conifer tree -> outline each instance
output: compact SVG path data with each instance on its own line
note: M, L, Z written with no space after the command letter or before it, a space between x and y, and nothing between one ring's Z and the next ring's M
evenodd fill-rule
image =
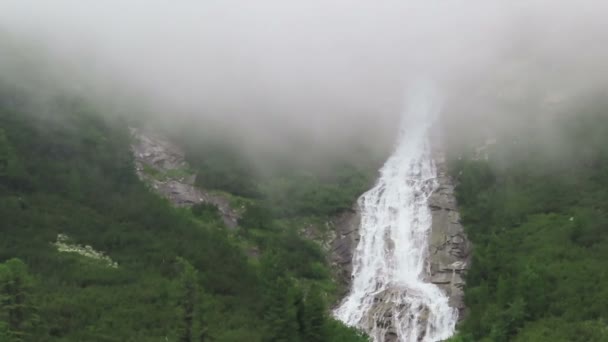
M263 256L261 262L261 272L262 282L264 286L264 297L265 309L264 319L267 323L265 337L265 341L272 342L291 342L298 341L298 333L299 329L296 305L297 295L297 291L291 279L287 276L282 258L277 254L270 252Z
M206 297L205 296L204 289L199 286L199 299L197 308L196 313L198 324L198 342L208 342L212 340L209 334L208 324L206 315L207 309Z
M197 272L195 269L187 260L178 257L177 262L181 272L178 281L178 297L177 302L180 315L180 324L178 332L178 340L181 342L192 342L194 334L193 329L195 317L194 318L198 293Z
M318 286L313 285L309 292L304 305L304 311L302 319L303 340L309 342L320 342L327 341L327 333L326 324L327 320L326 313L326 308L321 290Z
M0 333L8 335L8 341L23 341L28 333L33 328L35 317L34 310L30 303L29 297L31 292L33 281L27 270L27 266L19 259L11 259L0 265L0 307L1 317L0 321L4 327Z

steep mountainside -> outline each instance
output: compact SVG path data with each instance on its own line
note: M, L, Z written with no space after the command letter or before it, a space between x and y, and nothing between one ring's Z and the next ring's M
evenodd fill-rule
M468 274L465 294L466 304L470 312L462 327L461 335L456 341L608 341L608 308L605 304L608 297L608 274L606 270L608 255L608 115L602 99L596 99L585 107L572 109L575 114L545 123L542 127L531 125L524 134L497 137L496 143L484 150L484 159L474 154L453 160L452 173L458 184L456 192L467 234L474 244L471 268ZM538 133L543 131L554 130L548 138Z
M454 189L454 180L449 174L444 154L436 150L435 155L435 163L437 170L437 188L429 198L429 205L432 211L432 223L429 241L429 251L430 281L438 286L448 295L450 306L458 309L460 321L466 316L464 298L465 276L470 264L471 245L462 226Z
M260 200L242 198L226 193L232 202L248 205L236 232L229 230L214 206L196 205L191 208L175 208L138 179L131 149L132 137L125 120L104 118L81 101L65 98L47 99L42 106L33 106L27 92L2 87L0 94L0 272L0 340L7 341L262 341L362 341L359 334L328 318L326 303L333 287L324 257L316 243L300 239L295 221L281 221L264 211ZM262 254L251 259L247 254L253 244Z

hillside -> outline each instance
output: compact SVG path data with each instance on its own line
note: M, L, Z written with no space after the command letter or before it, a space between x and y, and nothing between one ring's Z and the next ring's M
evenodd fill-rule
M456 341L608 341L608 308L605 304L608 297L608 274L605 269L608 257L608 117L603 100L597 98L571 110L573 114L540 123L545 126L530 125L525 129L519 129L517 135L499 136L496 143L478 154L464 155L452 163L452 175L458 180L457 195L467 234L475 246L471 269L467 277L466 304L470 312ZM552 130L551 140L541 135L542 130Z
M301 226L294 223L302 216L319 221L342 206L331 201L332 191L324 192L330 202L318 208L305 196L303 201L272 212L265 209L270 197L240 193L231 195L249 205L236 233L226 228L213 207L174 208L137 178L130 148L131 136L125 119L100 114L82 101L70 98L53 98L38 107L25 91L3 88L0 94L0 258L0 289L2 296L0 319L0 341L363 341L361 336L329 318L327 306L335 290L325 258L318 244L301 238L298 233ZM261 257L250 257L245 253L252 244L261 249ZM233 189L216 186L230 194ZM193 163L199 170L214 174Z

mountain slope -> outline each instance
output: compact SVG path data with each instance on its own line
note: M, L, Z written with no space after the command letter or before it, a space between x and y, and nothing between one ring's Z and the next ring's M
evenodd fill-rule
M296 255L302 255L308 246L297 237L289 246L282 246L283 234L270 241L260 261L249 259L242 249L239 237L229 233L217 215L198 216L188 209L176 209L145 186L136 176L130 148L130 135L125 120L103 118L81 101L65 98L46 100L43 106L31 106L27 93L3 90L0 97L0 254L0 286L2 297L0 331L10 341L189 341L209 339L217 341L243 341L280 340L275 334L282 326L292 342L313 334L330 341L357 341L362 337L328 318L323 302L308 295L320 280L307 280L274 256L288 248ZM54 244L60 233L72 245L99 251L116 263L115 268L102 261L73 252L60 252ZM308 256L297 260L305 268L311 263L324 263L322 257ZM28 286L15 288L21 279L32 279ZM306 322L318 322L313 329ZM274 316L259 313L276 312Z
M608 118L605 106L575 108L577 115L550 122L558 139L548 140L540 136L541 127L529 126L529 131L519 135L499 137L497 144L487 149L487 159L471 156L453 161L452 170L459 183L457 194L466 230L475 247L471 269L467 278L466 303L471 312L462 328L462 341L608 341L608 308L604 304L608 294L608 274L605 269L608 258Z

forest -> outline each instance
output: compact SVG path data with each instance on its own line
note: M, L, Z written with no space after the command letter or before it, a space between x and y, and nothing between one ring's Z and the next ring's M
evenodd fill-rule
M174 208L137 178L130 149L129 120L118 116L104 115L81 99L57 96L38 103L23 89L3 85L0 92L0 340L9 342L44 341L201 341L367 341L361 333L346 327L329 317L329 309L338 291L319 243L300 238L301 220L321 222L336 212L348 207L369 181L369 174L358 168L339 167L343 175L327 178L306 174L306 184L284 172L281 182L277 177L251 181L256 176L236 159L220 150L200 149L207 154L190 155L193 167L209 177L198 180L202 185L228 194L248 205L236 232L227 231L213 207ZM96 258L60 251L59 246L80 246L91 255L98 252L104 257ZM297 193L292 201L280 203L283 190ZM247 255L245 246L259 246L260 256ZM219 174L250 184L214 179ZM269 186L278 182L287 187ZM252 177L244 177L241 172L251 173Z
M518 130L518 135L504 135L487 152L488 159L470 155L453 159L451 170L458 183L457 194L465 229L474 246L471 269L467 277L466 302L469 312L460 329L460 333L453 341L586 341L608 341L608 305L608 274L606 264L608 257L608 115L604 100L596 98L572 109L572 114L542 123L553 130L551 136L560 138L548 139L539 133L543 127L534 125Z

